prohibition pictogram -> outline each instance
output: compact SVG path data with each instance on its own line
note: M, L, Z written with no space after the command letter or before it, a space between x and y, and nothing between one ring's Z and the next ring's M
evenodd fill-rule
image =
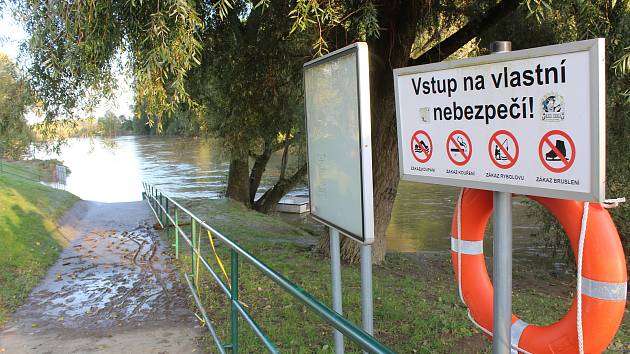
M411 139L411 147L412 155L417 162L424 163L428 162L431 157L433 152L433 148L432 141L428 133L422 130L417 130L419 131L414 132Z
M552 172L559 173L567 171L573 164L575 160L575 155L576 151L574 142L566 132L559 130L553 130L546 133L541 139L539 145L539 157L544 167Z
M503 169L507 169L513 166L517 162L519 155L519 148L518 141L512 133L506 130L499 130L492 135L488 144L488 150L491 161L498 167Z
M472 144L471 140L466 133L460 130L454 130L448 137L446 141L447 156L454 164L458 166L462 166L469 162L472 155Z

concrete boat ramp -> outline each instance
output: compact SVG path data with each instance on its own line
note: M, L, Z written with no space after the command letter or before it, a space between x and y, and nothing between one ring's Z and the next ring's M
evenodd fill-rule
M203 352L197 344L203 332L188 306L190 295L165 251L167 247L152 229L152 214L145 202L114 203L109 204L81 201L70 210L60 222L62 232L70 241L70 246L65 249L47 275L33 291L25 304L12 316L12 320L0 331L0 353L182 353Z

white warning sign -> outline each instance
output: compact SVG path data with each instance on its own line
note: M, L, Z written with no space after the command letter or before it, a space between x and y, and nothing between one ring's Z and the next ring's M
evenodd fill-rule
M605 148L604 39L597 39L399 69L394 69L401 177L406 180L578 200L600 201L604 199Z

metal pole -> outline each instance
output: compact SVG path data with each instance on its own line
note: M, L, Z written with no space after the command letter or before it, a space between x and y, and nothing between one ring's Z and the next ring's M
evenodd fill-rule
M197 230L196 226L196 222L195 220L191 220L191 239L192 243L191 252L191 262L193 283L197 289L198 285L196 282L196 273L195 269L196 263L196 257L195 253L196 249L196 237L195 237Z
M166 220L164 220L168 223L169 220L168 217L170 215L169 208L169 202L168 198L165 198L165 202L166 216Z
M342 316L342 291L341 268L340 240L339 231L331 227L329 228L330 240L331 272L332 276L332 298L333 310ZM335 329L334 334L335 354L344 354L344 341L343 334Z
M362 313L362 321L364 330L371 335L373 335L373 302L372 279L372 245L367 244L361 246L361 253L360 257L361 269L361 291Z
M494 291L493 314L493 354L508 354L512 351L510 346L511 330L512 306L512 206L511 193L501 192L493 192L493 199L494 203L493 226L494 233L493 244L493 279Z
M494 233L493 242L493 283L494 287L493 316L493 354L509 354L511 350L512 289L512 198L511 193L503 192L493 192L493 229ZM511 41L500 41L491 43L491 53L511 52Z
M162 206L163 208L163 196L161 192L160 191L159 197L159 201L160 209L159 207L160 215L160 223L163 228L165 226L164 221L164 212Z
M235 250L231 250L231 352L234 354L238 353L238 310L237 306L238 302L238 254Z
M174 217L175 223L174 229L175 235L175 245L176 259L179 259L179 214L177 206L175 209L175 213Z

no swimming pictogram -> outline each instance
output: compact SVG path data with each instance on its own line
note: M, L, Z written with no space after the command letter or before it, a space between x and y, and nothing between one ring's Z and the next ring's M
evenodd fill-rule
M472 155L472 144L471 140L466 133L460 130L456 130L451 132L446 141L447 156L454 164L458 166L462 166L469 162Z
M417 162L424 163L428 162L431 157L433 152L433 148L432 141L428 133L422 130L419 130L414 132L411 138L411 149L412 155Z
M492 135L488 144L488 150L490 159L498 168L507 169L513 166L517 162L519 155L519 148L518 141L512 133L506 130L499 130Z
M546 133L541 139L539 145L539 158L545 168L552 172L559 173L567 171L573 164L575 160L575 155L576 151L574 142L566 132L559 130L553 130Z

